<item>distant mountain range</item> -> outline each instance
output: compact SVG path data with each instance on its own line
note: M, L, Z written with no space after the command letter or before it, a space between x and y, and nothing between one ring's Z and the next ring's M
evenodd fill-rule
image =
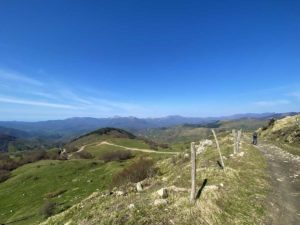
M186 124L198 124L203 125L222 120L234 120L246 118L259 119L265 120L272 118L281 118L288 115L295 115L295 112L290 112L288 113L267 113L257 114L253 113L245 114L239 114L230 116L218 117L194 117L172 116L157 118L147 118L125 117L100 118L82 117L77 117L60 120L54 120L34 122L12 121L0 121L0 139L5 137L7 139L29 139L43 143L45 142L52 143L64 142L73 138L100 128L107 127L113 127L127 130L133 132L145 129L154 128L169 127Z

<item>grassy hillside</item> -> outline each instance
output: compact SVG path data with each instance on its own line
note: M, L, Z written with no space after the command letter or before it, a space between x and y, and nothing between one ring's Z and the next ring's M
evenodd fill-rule
M131 148L149 149L156 150L165 149L169 147L162 144L158 144L150 140L143 137L138 137L124 130L115 128L103 128L92 132L79 137L75 139L65 146L68 149L78 149L85 145L88 149L89 146L95 146L101 144L101 142L105 141L113 144Z
M156 165L160 171L155 177L147 179L143 181L144 189L141 193L135 190L135 184L130 184L122 186L115 190L115 194L107 195L100 191L95 192L87 198L64 212L49 218L44 224L164 224L261 224L264 214L264 209L265 197L268 190L268 185L266 181L266 165L264 160L260 153L254 148L246 143L242 143L241 148L245 155L241 156L229 156L232 152L232 141L228 135L223 134L220 143L225 159L225 170L220 169L216 162L219 158L215 146L209 147L202 155L198 157L197 166L198 175L197 188L200 188L204 180L207 179L207 184L204 188L202 194L194 206L189 203L190 172L190 164L189 159L185 159L184 153L158 161ZM167 188L169 195L161 206L153 203L160 198L155 192L161 188ZM122 195L116 194L121 190L125 193Z
M270 121L267 125L258 130L259 133L262 138L267 140L272 141L272 143L276 144L282 147L286 150L293 154L300 155L300 116L298 115L294 115L296 116L288 116L284 118L276 120L270 120Z
M112 180L117 173L133 163L141 156L150 157L155 160L165 159L168 155L139 152L133 152L132 157L124 160L115 160L104 162L101 158L104 154L116 151L125 151L124 148L114 146L104 145L98 146L99 142L105 141L128 147L150 149L151 145L144 141L125 131L117 129L101 129L78 138L69 144L79 148L86 144L86 151L91 153L94 159L50 160L44 160L24 165L12 171L9 179L4 182L0 183L0 197L1 201L0 208L0 223L27 224L37 224L45 219L45 215L41 213L43 206L53 203L54 208L52 213L55 214L65 210L72 206L96 191L102 191L111 188Z
M16 224L35 224L44 219L40 212L42 206L45 202L50 201L58 204L55 208L55 212L61 211L73 205L97 190L105 190L110 184L110 180L113 174L118 170L122 168L123 164L113 162L105 164L103 162L94 160L77 160L65 161L45 160L23 166L17 169L12 172L12 177L5 182L0 184L0 197L1 201L0 208L0 223L7 223L19 220ZM54 197L46 197L51 195Z

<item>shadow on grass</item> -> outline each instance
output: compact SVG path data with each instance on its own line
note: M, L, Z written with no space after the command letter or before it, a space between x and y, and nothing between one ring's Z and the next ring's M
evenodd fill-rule
M196 199L199 199L203 190L206 185L208 180L206 179L204 179L204 180L201 187L198 191L196 197Z
M218 160L217 162L218 166L222 169L224 169L220 161Z

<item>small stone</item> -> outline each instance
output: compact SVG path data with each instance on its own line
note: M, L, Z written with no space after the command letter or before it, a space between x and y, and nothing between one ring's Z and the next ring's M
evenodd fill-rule
M143 190L143 188L141 182L139 182L136 184L136 188L138 192L142 192Z
M154 205L157 206L162 205L166 205L168 203L166 199L157 199L154 201Z
M219 184L221 185L219 186L224 187L224 184L222 183Z
M161 188L161 189L157 191L157 194L162 198L167 198L168 196L168 192L166 188Z
M128 207L130 209L132 209L136 206L134 204L130 204Z
M241 152L237 154L238 156L243 157L245 153L243 152Z
M184 159L188 159L189 158L189 154L187 153L184 154Z
M116 191L115 194L116 192L116 196L123 196L125 193L122 191Z

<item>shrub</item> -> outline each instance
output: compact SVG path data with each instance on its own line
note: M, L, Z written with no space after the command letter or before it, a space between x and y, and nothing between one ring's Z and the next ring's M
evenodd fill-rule
M79 148L75 146L71 145L65 145L64 148L66 149L67 153L76 152L80 149Z
M47 155L46 151L42 150L37 150L39 151L35 151L27 152L27 153L23 155L23 159L20 160L20 164L22 164L23 166L23 164L35 162L43 159L47 159Z
M56 204L52 202L47 201L47 202L44 203L40 210L40 213L46 218L52 216L54 214L55 206Z
M94 158L93 155L92 156L89 152L82 150L84 151L81 151L73 153L73 158L76 159L90 159Z
M5 181L6 180L10 177L10 172L6 170L0 170L0 183Z
M131 151L125 150L117 150L113 151L107 152L102 155L101 155L99 159L105 161L103 162L117 161L121 161L129 159L133 157Z
M20 167L19 163L12 159L8 158L7 160L0 160L0 170L6 170L10 171L17 168L19 165Z
M152 159L148 159L141 157L136 161L126 168L125 168L113 177L112 181L112 185L115 186L119 186L125 184L129 182L133 182L135 183L150 177L154 176L156 172L155 168L153 167L154 163Z
M168 144L160 144L159 146L162 148L166 149L170 147L169 146Z

